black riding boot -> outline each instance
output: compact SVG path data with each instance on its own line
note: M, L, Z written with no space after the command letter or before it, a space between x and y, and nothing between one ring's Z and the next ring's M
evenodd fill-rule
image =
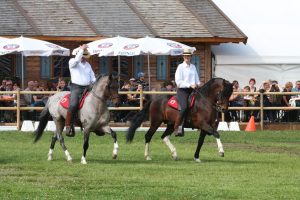
M184 135L184 118L180 113L177 117L177 119L176 119L174 127L175 137L183 137Z
M72 112L69 112L68 110L67 115L65 120L65 124L66 130L65 129L66 136L70 137L74 137L75 135L75 130L72 122L73 120L72 121L73 115L72 117Z

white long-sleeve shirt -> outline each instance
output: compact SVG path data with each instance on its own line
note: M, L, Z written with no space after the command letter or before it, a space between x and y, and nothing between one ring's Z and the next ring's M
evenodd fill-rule
M175 81L177 85L178 88L188 88L192 85L194 84L196 85L200 85L200 81L199 78L195 65L194 66L191 62L188 66L184 61L183 63L179 64L176 70L175 75Z
M88 85L96 80L95 75L90 64L86 61L85 62L81 62L81 61L83 54L83 49L80 49L76 55L75 58L70 59L69 62L69 68L71 76L71 79L72 83L83 86L87 86Z

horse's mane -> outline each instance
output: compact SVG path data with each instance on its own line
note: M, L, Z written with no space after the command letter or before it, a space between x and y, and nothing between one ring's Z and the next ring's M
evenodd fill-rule
M213 78L210 80L201 87L195 90L204 96L208 96L211 91L211 86L214 82L218 80L223 81L223 84L224 88L221 93L221 96L227 98L229 98L232 93L233 87L232 89L232 84L228 81L224 79L220 78Z

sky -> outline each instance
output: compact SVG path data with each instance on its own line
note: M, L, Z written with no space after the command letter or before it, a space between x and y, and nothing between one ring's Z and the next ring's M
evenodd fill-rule
M258 54L262 56L300 56L300 0L212 0L248 37L248 45L249 49L248 54Z

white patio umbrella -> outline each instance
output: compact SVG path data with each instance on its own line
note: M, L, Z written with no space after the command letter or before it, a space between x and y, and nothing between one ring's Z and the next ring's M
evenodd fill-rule
M193 53L196 49L196 48L174 41L166 39L158 38L153 38L146 36L147 37L137 39L133 41L126 43L119 47L117 51L116 50L115 55L122 56L131 56L144 55L148 55L148 70L149 88L150 86L150 68L149 55L170 55L174 56L182 54L184 49L190 49Z
M69 56L70 54L70 50L56 44L41 40L29 38L21 36L21 37L11 39L5 42L0 44L0 52L2 52L2 55L6 54L17 53L21 53L22 55L22 87L24 87L24 71L23 60L23 56L49 56L53 55L64 56Z
M99 54L98 55L99 57L104 56L114 56L115 52L119 47L125 45L123 44L129 43L135 41L135 39L125 37L117 36L116 37L101 39L88 43L87 42L88 48L89 49L87 49L91 55ZM118 74L120 74L120 56L118 56ZM72 51L72 55L76 55L79 49L79 47ZM119 77L119 83L120 81L120 75Z
M10 40L9 38L0 37L0 45ZM10 52L4 49L0 49L0 56L6 54L8 53L6 52Z
M118 48L124 44L134 41L135 40L130 38L118 36L117 37L107 38L98 40L88 43L87 42L89 54L90 53L92 55L98 54L99 57L104 56L114 56L114 54L117 49ZM72 51L72 55L76 55L79 49L79 47Z

